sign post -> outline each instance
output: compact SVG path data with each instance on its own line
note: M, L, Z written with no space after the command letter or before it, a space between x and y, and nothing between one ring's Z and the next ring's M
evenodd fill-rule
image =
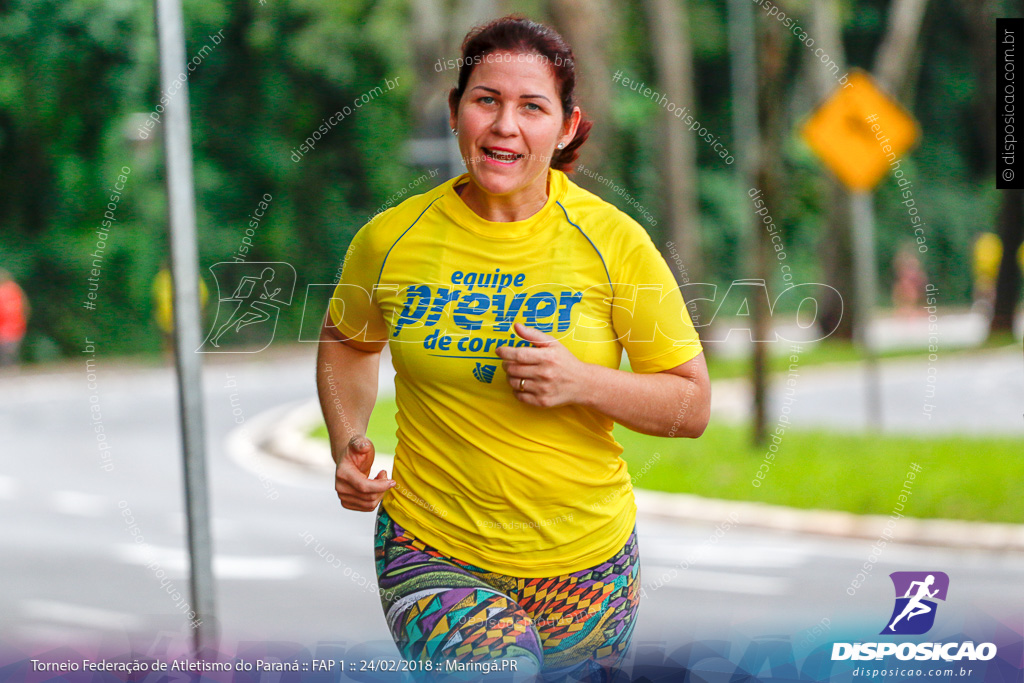
M168 205L173 291L174 336L184 463L188 548L191 566L190 587L192 607L196 617L192 624L195 649L197 653L216 636L210 528L205 458L202 392L201 357L197 352L202 343L200 328L199 279L196 236L188 91L187 80L165 106L164 146L167 169ZM186 62L181 0L155 0L155 11L159 56L160 85L163 92L173 91L171 84L184 78Z
M803 127L802 136L816 154L850 191L855 287L855 333L866 359L866 403L869 428L882 428L882 400L876 350L871 328L873 309L877 301L874 213L872 190L887 174L892 163L913 146L919 136L917 124L911 115L880 88L868 74L854 69L846 86L839 88L812 114Z

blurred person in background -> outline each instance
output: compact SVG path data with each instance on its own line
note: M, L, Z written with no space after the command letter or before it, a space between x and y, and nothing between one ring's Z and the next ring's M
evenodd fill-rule
M974 308L987 316L991 317L995 301L996 284L1003 253L1003 246L1001 240L997 234L990 232L983 232L975 239L973 253L974 295ZM1017 250L1017 265L1024 274L1024 244Z
M607 680L625 655L636 621L640 592L635 500L627 467L611 431L615 422L645 434L697 438L709 418L710 386L704 356L677 283L646 231L636 221L567 178L591 127L576 104L573 52L552 28L512 15L471 30L463 43L457 85L449 95L450 124L468 172L376 216L354 236L322 330L317 372L318 389L336 465L336 491L345 509L376 512L375 559L384 615L397 646L406 659L473 663L496 659L516 660L518 671ZM380 352L388 345L396 372L398 443L391 480L384 469L370 479L375 447L365 433L377 393ZM628 353L632 371L618 370L623 349Z
M924 291L927 280L915 247L909 244L901 248L894 259L894 280L892 294L892 300L898 314L906 316L913 316L924 315L925 311L921 307L924 296Z
M991 232L982 232L975 240L973 250L974 300L974 308L987 316L991 316L995 297L995 285L1002 254L1002 245L998 236Z
M27 297L21 288L12 278L9 272L4 269L0 268L0 367L16 366L20 360L20 349L27 327L27 321L30 314L30 307Z
M152 294L154 318L161 333L162 347L166 355L172 355L174 350L173 290L171 273L167 264L165 262L154 277L152 285ZM204 281L199 277L200 311L204 312L208 298L208 290Z

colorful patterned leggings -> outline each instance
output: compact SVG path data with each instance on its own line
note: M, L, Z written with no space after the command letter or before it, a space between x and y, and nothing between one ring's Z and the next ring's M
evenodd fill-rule
M402 656L410 660L474 662L513 658L542 672L546 679L609 680L629 647L639 604L639 562L635 528L623 548L611 558L591 568L551 578L522 578L491 572L445 554L418 539L394 521L381 504L378 510L375 533L375 561L382 604L389 628Z

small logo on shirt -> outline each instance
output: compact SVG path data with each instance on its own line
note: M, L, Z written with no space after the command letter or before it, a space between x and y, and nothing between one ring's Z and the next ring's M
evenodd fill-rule
M487 365L477 362L473 372L474 377L481 382L486 383L491 383L495 374L496 366L492 365Z

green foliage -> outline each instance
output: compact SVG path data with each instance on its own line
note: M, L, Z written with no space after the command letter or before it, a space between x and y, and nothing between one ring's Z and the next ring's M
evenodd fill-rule
M404 163L415 88L410 4L404 0L285 0L214 3L185 0L186 56L204 55L189 79L199 251L208 287L216 292L206 267L234 255L264 193L274 198L255 231L247 260L289 261L299 274L298 290L333 278L353 234L393 192L419 174ZM137 132L161 100L152 4L99 0L15 0L0 7L0 149L0 265L13 273L29 294L34 309L26 348L38 360L77 352L85 336L99 340L101 353L156 352L160 345L151 298L151 280L167 257L167 213L160 125L143 140ZM960 7L954 0L934 0L923 31L918 78L905 97L922 127L921 144L902 160L928 228L924 268L947 304L969 302L972 276L964 264L977 233L992 229L998 198L972 134L978 85ZM794 38L787 59L792 68L787 114L793 133L783 148L784 201L770 208L796 281L817 281L822 271L818 255L828 208L822 167L796 135L797 126L812 107L803 50ZM663 188L656 161L663 150L659 105L615 85L611 92L608 154L598 171L621 185L660 221L650 232L659 245L669 239ZM703 272L719 286L750 274L739 245L751 204L730 168L698 139ZM696 102L681 102L731 149L736 148L731 126L732 103L726 3L696 0L687 3L695 66ZM615 38L608 45L608 67L652 84L657 82L644 3L632 0L614 5ZM850 0L842 4L843 35L849 63L869 68L888 19L888 0ZM887 298L893 255L914 236L891 176L876 193L881 294ZM83 308L101 221L121 167L131 168L102 257L96 311ZM336 124L297 163L291 153L329 117L385 81L398 83ZM278 340L296 332L301 306L284 309ZM545 21L548 4L534 0L508 6ZM811 0L789 0L791 14L808 24ZM598 193L634 215L633 209L603 186ZM777 267L772 269L772 292L779 287Z
M151 282L166 256L166 206L159 125L143 140L131 139L164 94L157 79L155 39L151 6L98 1L13 3L0 14L0 40L7 65L0 80L0 179L5 187L0 203L4 231L0 261L26 289L34 306L28 349L58 349L65 354L76 353L85 335L101 341L101 353L158 350L160 342L152 317ZM202 268L232 257L264 192L274 197L252 240L255 246L246 260L288 261L299 271L298 294L309 282L330 281L353 234L386 196L412 176L402 163L401 142L408 133L409 70L405 44L390 37L387 28L404 21L399 3L304 1L259 5L186 2L186 60L201 54L202 61L189 76L199 248ZM83 309L97 236L111 189L122 165L132 169L101 256L96 311ZM388 77L400 87L383 91L324 134L315 149L295 163L290 153L328 117L383 83ZM282 333L296 329L300 305L284 311Z

